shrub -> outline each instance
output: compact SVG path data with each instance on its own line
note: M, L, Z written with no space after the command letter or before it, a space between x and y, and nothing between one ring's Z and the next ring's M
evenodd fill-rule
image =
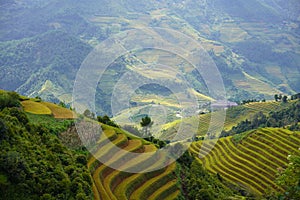
M4 93L0 93L0 110L4 109L6 107L20 107L21 103L20 105L19 97L20 98L18 94L15 92L2 92Z
M76 158L76 162L80 164L85 165L87 164L87 161L86 156L82 155L78 155Z
M49 194L43 194L43 197L42 195L41 200L54 200L54 198Z
M5 108L3 111L3 113L17 118L19 122L23 124L24 125L26 125L29 121L25 113L20 110L19 108L14 107L12 108Z

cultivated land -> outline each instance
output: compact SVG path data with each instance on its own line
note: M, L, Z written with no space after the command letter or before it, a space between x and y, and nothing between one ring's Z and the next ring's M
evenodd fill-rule
M57 105L53 103L45 102L37 102L33 99L29 100L26 100L21 102L25 112L26 112L39 115L53 115L54 118L59 119L73 119L77 118L76 114L70 110Z
M269 102L257 102L249 103L228 109L226 112L226 116L224 124L224 130L228 131L229 130L240 122L246 119L251 119L257 112L262 112L267 115L270 111L274 111L282 109L287 105L282 104L279 102L271 101ZM197 136L205 136L207 133L209 125L211 121L211 113L206 113L208 114L203 114L196 117L187 118L173 121L174 122L167 123L161 126L162 138L166 138L168 139L172 138L173 134L177 132L179 126L182 120L186 123L192 126L198 126L194 128L199 131L197 131ZM216 115L223 114L218 110ZM219 122L222 123L224 122Z
M106 158L108 163L116 163L120 164L120 167L124 167L127 169L139 167L146 169L148 168L149 161L146 160L142 154L135 157L130 156L127 152L141 153L153 152L157 150L153 144L144 144L143 140L135 139L130 139L123 133L117 132L113 129L106 127L105 133L107 137L106 139L100 138L97 145L99 147L94 156L91 156L88 162L88 166L92 174L94 184L93 189L96 199L162 199L176 199L180 192L180 188L176 185L177 181L175 173L176 167L176 162L162 169L151 172L133 174L135 173L130 173L113 169L101 163L96 159L97 157ZM116 152L111 150L111 143L126 151L126 152ZM165 160L163 155L153 164L158 165Z
M213 173L218 173L225 179L239 185L256 194L257 195L261 195L273 190L282 193L283 189L276 185L274 181L279 171L286 167L289 162L288 157L298 151L300 144L300 132L292 132L288 130L279 128L264 128L248 132L243 134L243 138L241 140L241 135L238 135L231 137L222 138L217 141L203 141L191 143L190 151L206 169Z

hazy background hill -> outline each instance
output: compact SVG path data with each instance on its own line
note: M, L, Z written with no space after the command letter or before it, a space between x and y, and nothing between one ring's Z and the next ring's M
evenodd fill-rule
M2 89L15 90L28 96L40 96L47 100L70 103L73 83L76 73L85 57L100 42L112 35L121 31L137 27L148 26L171 28L189 35L198 40L213 58L222 74L229 99L234 101L251 98L273 98L274 93L281 93L290 94L299 92L300 57L299 38L300 28L299 24L300 2L296 0L255 0L251 1L235 0L218 0L208 1L204 0L178 1L146 1L120 0L108 1L104 0L74 1L69 0L61 1L56 0L46 1L25 1L3 0L1 4L0 33L0 49L1 53L0 66L0 85ZM97 101L99 105L99 113L110 113L110 104L104 100L109 99L110 95L109 89L113 88L115 81L108 81L104 87L107 91L98 91ZM202 95L209 96L199 77L192 73L188 79L193 81L193 89ZM122 69L120 74L115 74L111 79L118 78L127 70L133 70L126 68L127 63L117 62L115 66L111 66L111 70ZM170 60L170 65L176 67L176 62ZM164 90L159 88L157 93Z

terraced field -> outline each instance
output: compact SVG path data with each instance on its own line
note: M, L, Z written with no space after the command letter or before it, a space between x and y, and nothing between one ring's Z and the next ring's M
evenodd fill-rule
M264 113L267 113L274 110L278 110L278 108L283 107L286 105L279 103L281 102L270 101L272 102L258 102L250 103L243 105L244 107L249 109L253 111L260 111Z
M267 114L271 111L275 111L276 110L281 109L288 105L281 104L280 102L270 101L272 102L256 102L238 106L230 108L226 112L226 118L224 124L224 130L228 131L234 126L235 126L240 122L246 119L250 119L257 113L261 111L265 114ZM202 136L206 134L209 127L209 124L211 120L211 113L207 113L196 117L187 118L183 119L185 123L189 124L192 126L198 126L198 130L197 135ZM174 133L176 133L181 122L181 120L177 120L170 123L163 125L161 129L163 133L163 138L170 139ZM215 114L218 115L219 111Z
M274 181L279 170L284 169L288 163L288 156L299 150L300 144L300 132L292 132L285 129L275 128L265 128L254 131L248 132L242 140L237 140L237 137L231 137L221 138L217 141L204 141L191 143L190 152L197 157L198 161L202 163L204 167L213 173L218 173L225 179L241 186L245 188L249 191L257 195L261 195L265 193L269 190L282 191L283 189L276 185Z
M41 104L45 105L51 110L54 117L55 118L67 119L71 119L76 118L76 115L70 110L57 105L52 103L45 102L41 102Z
M24 107L24 111L27 112L34 114L38 114L51 115L52 113L52 111L46 106L38 102L36 102L29 100L25 100L27 101L22 101L22 106Z
M162 169L146 173L130 173L113 169L99 162L96 158L103 158L107 160L107 163L117 163L117 165L121 165L127 169L133 169L136 167L147 169L148 167L147 157L142 154L134 157L126 153L127 152L143 153L157 151L156 147L152 144L144 144L140 139L129 139L124 133L118 133L113 129L106 129L104 131L107 137L106 139L100 138L98 144L99 149L97 151L88 161L88 166L92 174L94 185L93 183L93 188L95 199L110 199L114 200L131 199L175 199L179 195L180 191L176 184L177 180L175 175L176 163L174 163ZM111 143L127 151L124 153L120 151L111 149ZM162 156L152 165L158 165L163 162L166 162L164 156Z
M43 115L52 115L57 119L72 119L76 118L76 115L70 110L57 105L52 103L46 102L38 102L31 100L24 100L26 101L22 101L21 103L24 109L24 111L29 113Z

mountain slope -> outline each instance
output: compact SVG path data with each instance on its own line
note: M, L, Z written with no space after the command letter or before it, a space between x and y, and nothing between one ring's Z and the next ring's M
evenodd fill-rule
M1 57L0 62L1 79L0 84L9 90L16 90L25 95L36 96L40 96L45 99L48 97L54 96L58 98L65 93L69 93L70 94L77 71L80 66L82 61L91 49L91 47L78 39L63 32L57 31L53 31L33 38L17 41L13 41L0 44ZM42 91L43 85L46 87L47 81L53 83L51 87L55 90L63 89L56 94L53 92ZM48 88L44 88L45 91Z

